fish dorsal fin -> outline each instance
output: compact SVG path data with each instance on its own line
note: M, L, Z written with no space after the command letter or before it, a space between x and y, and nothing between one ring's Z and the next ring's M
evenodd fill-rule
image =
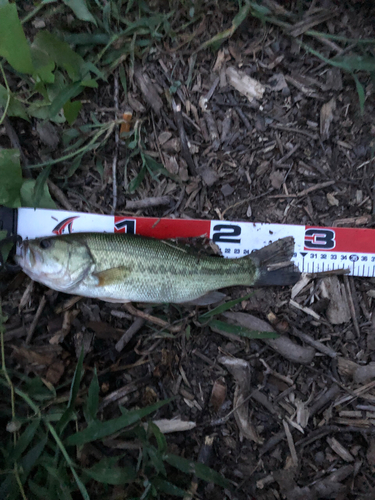
M183 238L179 237L174 239L160 240L160 242L184 253L198 257L203 256L222 256L221 250L213 241L203 235L198 237Z
M97 281L96 286L100 287L107 286L122 282L129 274L130 272L129 268L125 266L118 266L120 267L115 267L104 270L93 274L93 276Z

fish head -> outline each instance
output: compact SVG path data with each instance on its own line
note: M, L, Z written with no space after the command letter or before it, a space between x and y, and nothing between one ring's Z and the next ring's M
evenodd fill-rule
M17 262L25 273L32 279L46 285L51 288L59 291L68 292L76 285L85 278L94 264L92 256L89 249L85 243L79 239L73 237L63 236L38 238L31 240L24 240L21 245L20 252L16 257Z

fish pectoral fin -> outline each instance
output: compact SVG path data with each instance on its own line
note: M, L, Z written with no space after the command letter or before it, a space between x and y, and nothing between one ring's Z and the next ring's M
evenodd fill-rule
M100 287L112 285L121 282L128 276L130 271L128 267L122 266L118 266L120 267L111 268L95 273L94 272L92 276L97 280L96 286Z

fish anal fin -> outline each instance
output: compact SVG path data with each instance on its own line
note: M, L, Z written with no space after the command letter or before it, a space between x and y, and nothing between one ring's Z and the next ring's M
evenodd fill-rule
M111 268L92 274L97 280L96 287L102 287L112 285L120 282L124 280L129 274L129 269L123 265L118 267Z
M109 297L98 297L100 301L101 300L106 302L115 303L127 303L131 302L130 300L120 299Z

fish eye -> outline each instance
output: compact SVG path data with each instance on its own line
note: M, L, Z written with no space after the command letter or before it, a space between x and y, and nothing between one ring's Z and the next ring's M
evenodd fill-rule
M48 239L42 239L40 242L40 248L44 249L48 249L51 245L51 241Z

